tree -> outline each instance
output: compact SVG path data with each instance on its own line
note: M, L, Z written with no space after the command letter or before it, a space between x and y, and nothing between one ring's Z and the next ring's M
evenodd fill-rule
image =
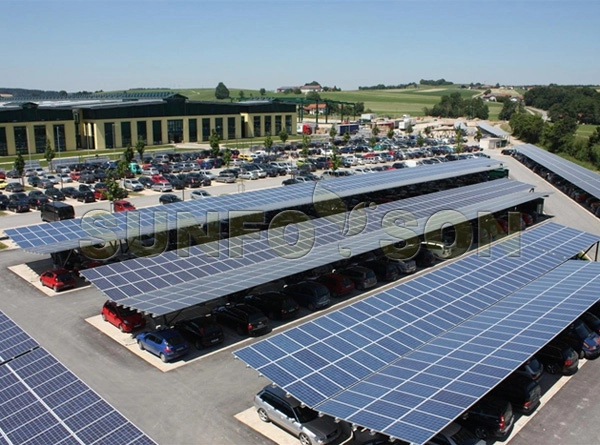
M482 136L481 128L477 127L477 131L474 138L479 144L481 140L483 135Z
M123 158L127 164L128 165L132 162L135 156L134 150L130 143L128 144L125 149L123 153Z
M377 143L377 138L374 136L372 136L369 140L369 146L372 148L374 148Z
M243 99L245 98L245 94L243 90L240 90L238 94L239 99Z
M334 139L337 134L337 129L336 131L335 125L332 125L329 132L329 135L331 139Z
M350 133L347 131L346 131L343 136L344 142L346 144L348 144L351 138Z
M302 144L301 155L305 160L308 158L309 154L309 147L310 139L308 135L304 134L302 138Z
M513 135L524 142L534 144L538 143L541 139L544 128L544 122L541 116L538 114L533 115L525 111L521 111L513 114L510 120L510 124Z
M282 143L285 144L289 137L289 135L286 129L284 128L283 128L278 135Z
M341 156L339 154L338 147L334 145L332 149L332 170L334 171L338 170L341 164L342 160Z
M294 88L292 91L293 94L302 94L301 90L299 89L301 88Z
M456 149L455 151L459 154L462 153L463 149L463 140L462 142L463 134L463 130L461 126L460 125L456 127L455 128Z
M127 194L126 190L119 186L119 183L115 179L111 177L107 177L105 181L106 187L106 194L107 198L111 203L111 211L115 200L126 198Z
M432 128L430 126L426 126L428 127L425 127L424 132L427 137L429 137L430 136L432 132Z
M124 178L126 174L129 170L129 163L128 163L123 159L121 159L117 164L115 172L115 177L118 178Z
M422 147L423 146L425 141L420 131L417 137L417 145L418 147Z
M405 128L405 132L408 134L412 134L414 130L412 124L408 123Z
M499 114L499 119L502 120L506 120L508 121L517 110L517 102L514 102L509 100L509 101L504 102L503 107Z
M588 141L588 146L591 147L596 144L600 144L600 126L597 126L595 132L590 135Z
M21 153L19 153L16 158L13 165L13 168L21 178L22 184L23 182L23 175L25 167L25 162L23 157Z
M215 95L216 99L221 100L226 99L230 97L230 93L228 88L225 86L223 82L219 82L215 90Z
M52 146L50 139L46 139L46 146L45 150L44 155L45 160L47 161L49 166L51 165L51 161L55 158L56 154L56 153Z
M577 128L577 123L573 117L566 117L552 124L547 124L544 129L542 136L544 144L550 152L555 152L568 151L572 146L574 139L574 135Z
M136 150L139 156L141 162L142 161L143 163L143 157L145 150L145 145L144 141L140 139L136 144Z
M306 99L312 101L321 101L321 98L318 92L314 91L311 91L306 94Z
M394 133L395 134L393 129L391 128L390 128L387 133L387 137L390 139L391 139L394 137Z
M231 162L232 156L231 150L229 148L225 148L225 149L222 156L224 165L228 168Z
M364 102L356 102L354 105L354 114L361 114L365 112Z
M217 133L215 129L213 129L209 138L209 144L211 148L211 154L212 158L217 158L220 150L220 137L218 133Z
M267 134L264 140L264 145L267 152L268 153L270 153L271 150L273 145L273 140L269 132Z
M260 88L259 93L261 96L265 96L266 94L266 92L265 88Z
M372 132L373 136L377 136L378 135L380 131L378 126L376 125L372 128Z

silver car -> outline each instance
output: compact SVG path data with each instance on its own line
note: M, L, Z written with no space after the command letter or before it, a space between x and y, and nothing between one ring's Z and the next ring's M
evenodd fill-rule
M338 438L341 432L340 425L335 422L333 418L326 416L320 417L316 411L301 406L300 402L292 397L286 397L286 393L282 389L268 385L255 396L254 402L259 418L264 422L272 422L299 438L302 445L316 445L327 444Z
M173 190L172 185L168 182L160 182L158 183L154 183L151 188L153 191L164 192L170 192Z

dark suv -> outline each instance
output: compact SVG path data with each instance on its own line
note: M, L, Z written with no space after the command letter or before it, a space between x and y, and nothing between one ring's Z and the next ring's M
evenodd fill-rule
M540 350L536 355L538 359L545 367L550 374L555 374L560 373L564 375L572 375L578 371L578 363L579 361L577 352L566 343L556 340L555 340Z
M374 271L368 268L360 266L351 266L345 269L337 271L339 273L350 278L354 282L356 289L360 290L364 290L372 287L377 284L377 279Z
M200 349L218 344L224 342L224 335L221 326L217 324L215 318L209 315L210 316L203 316L176 322L174 328L179 332L192 344L198 349Z
M303 281L298 283L290 285L284 288L284 293L292 297L296 302L312 311L329 306L331 301L329 290L323 285L319 283L306 281Z
M261 294L253 295L249 295L245 297L246 302L259 309L271 319L287 319L293 317L297 314L299 307L298 303L294 299L289 296L279 292L267 292Z
M235 304L229 304L218 307L213 310L213 313L216 317L218 322L231 327L240 335L259 335L268 332L268 319L258 308L244 303L239 303Z
M514 417L511 404L505 399L496 397L492 395L487 395L466 411L460 419L460 423L471 430L480 438L493 438L501 440L505 439L510 434L514 421Z
M559 338L565 341L579 354L579 358L585 358L589 360L598 358L600 355L600 336L589 328L581 319L577 319L574 323L569 326L560 336Z
M373 261L364 262L363 266L368 268L374 271L378 281L394 281L398 279L400 275L398 269L395 265L384 260L373 260Z
M493 392L498 398L506 398L512 405L514 410L526 415L533 413L540 403L541 395L541 387L536 381L522 375L514 374L505 379Z

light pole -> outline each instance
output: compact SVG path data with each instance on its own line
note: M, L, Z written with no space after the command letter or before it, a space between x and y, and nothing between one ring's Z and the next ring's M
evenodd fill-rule
M60 158L61 147L60 146L60 136L59 127L58 125L54 128L56 128L57 148L58 157Z

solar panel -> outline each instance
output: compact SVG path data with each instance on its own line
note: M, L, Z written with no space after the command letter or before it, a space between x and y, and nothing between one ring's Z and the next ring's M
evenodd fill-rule
M79 219L62 221L18 228L6 229L5 233L21 248L36 253L47 254L99 243L153 233L159 228L163 230L180 228L206 223L208 213L227 219L230 211L240 211L244 210L267 211L309 204L333 197L344 197L409 185L422 183L487 171L499 167L500 163L489 159L471 159L467 161L442 163L419 168L394 170L340 178L322 183L306 183L214 197L140 209L132 212L125 212L108 215L104 213L93 217L88 213L83 221Z
M490 256L480 256L474 253L465 258L343 308L234 352L237 357L310 407L315 407L353 386L368 385L363 380L401 359L405 369L398 369L390 376L404 381L413 371L421 371L427 363L406 356L410 353L447 332L440 340L439 350L449 354L473 337L473 333L461 327L453 329L554 268L597 241L600 237L553 223L548 223L523 233L492 246ZM308 351L323 359L322 367L305 366L301 357ZM430 397L431 388L420 382L409 394ZM354 422L364 426L373 424L359 416ZM515 271L532 269L535 265L535 274L520 274ZM515 255L516 245L520 245L519 254ZM418 307L423 303L427 304L422 310ZM403 438L397 430L394 435ZM334 410L328 405L328 413Z
M0 330L3 340L0 352L0 442L19 444L115 443L132 444L154 444L154 442L81 381L63 365L45 350L7 316L0 311Z
M493 136L500 137L510 136L510 134L505 131L501 129L491 125L485 122L478 122L478 127L479 127L488 133L492 134Z
M552 172L568 181L596 198L600 198L600 174L578 165L565 159L533 145L529 144L525 144L514 147L518 153L532 160Z
M600 263L573 260L563 264L460 325L363 380L359 385L347 388L316 407L319 411L412 443L425 443L515 370L598 300L597 290L600 283ZM458 332L465 333L465 340L454 349L445 348L445 339Z
M538 198L537 194L529 193L529 185L505 179L430 194L381 205L374 209L353 212L349 217L343 214L296 224L281 232L262 231L257 239L245 238L240 255L236 254L240 239L232 238L190 248L189 255L182 255L182 251L173 251L157 256L137 259L82 271L82 275L111 299L123 305L156 315L162 315L187 307L343 259L343 254L358 255L397 241L390 232L391 212L400 209L415 220L411 233L422 235L431 216L440 210L447 210L450 204L465 220L476 219L480 211L496 211ZM286 233L294 229L303 243L294 244L285 239ZM360 230L349 236L339 228L348 226L351 219ZM206 252L219 252L217 257Z

